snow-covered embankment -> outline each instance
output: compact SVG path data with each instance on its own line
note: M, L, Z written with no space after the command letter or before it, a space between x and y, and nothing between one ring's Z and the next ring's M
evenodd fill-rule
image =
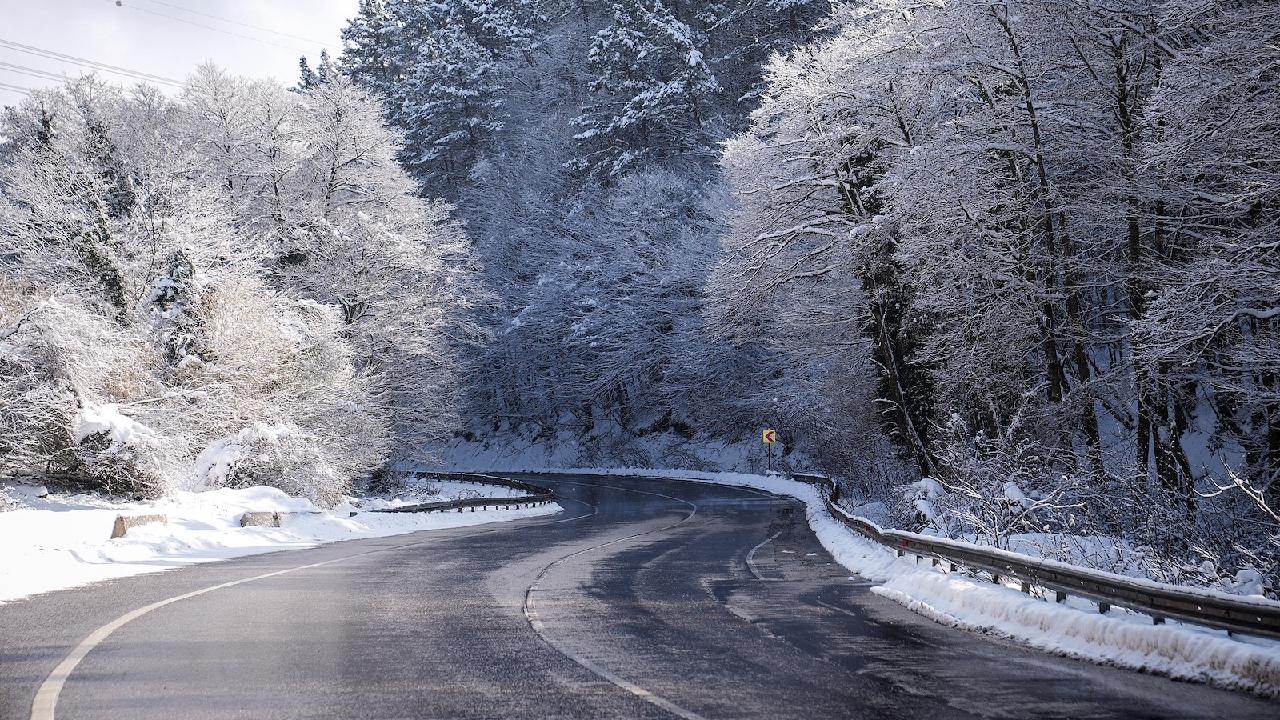
M191 564L279 550L304 548L334 541L382 536L547 515L561 510L555 503L537 507L454 513L379 513L366 510L422 502L424 498L348 501L326 510L273 488L257 487L176 493L164 499L140 502L111 501L92 494L39 496L38 489L22 485L0 489L0 502L12 507L0 515L0 602L103 580L187 566ZM164 514L168 523L132 527L123 538L109 539L116 515ZM239 527L240 514L248 511L273 511L292 513L281 527ZM507 495L507 489L494 487L493 496Z

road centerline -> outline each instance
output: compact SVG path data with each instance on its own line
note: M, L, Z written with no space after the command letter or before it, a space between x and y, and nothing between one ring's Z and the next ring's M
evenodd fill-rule
M660 493L608 485L596 485L620 491L666 498L690 506L690 513L678 521L665 526L615 539L575 551L552 561L540 571L525 593L523 612L532 630L549 646L568 659L614 685L649 703L685 720L706 720L702 716L621 677L592 661L578 656L555 642L547 631L534 606L534 593L539 590L539 583L551 569L565 561L583 554L629 540L676 527L697 515L698 506L690 501ZM568 484L585 485L572 481L561 481Z

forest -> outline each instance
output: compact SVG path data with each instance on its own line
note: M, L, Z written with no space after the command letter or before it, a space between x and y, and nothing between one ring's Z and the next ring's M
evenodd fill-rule
M1160 580L1277 596L1280 589L1280 4L1248 0L768 0L362 0L337 57L304 58L294 88L201 68L177 94L83 78L4 110L0 143L0 475L28 474L113 493L152 495L176 488L269 484L325 503L361 486L394 482L396 469L476 447L550 447L572 466L763 470L759 429L780 430L783 469L824 471L842 480L844 501L895 526L998 545Z

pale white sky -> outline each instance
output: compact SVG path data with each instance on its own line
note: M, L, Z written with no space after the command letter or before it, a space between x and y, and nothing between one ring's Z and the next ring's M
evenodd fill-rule
M0 105L17 103L23 95L10 86L34 88L58 83L47 75L74 77L94 70L50 54L66 55L182 81L199 64L209 60L239 75L275 78L289 85L298 79L298 57L304 52L314 65L322 47L335 56L340 50L340 30L357 9L359 0L121 0L118 6L115 0L0 0ZM128 85L138 80L97 70L99 77Z

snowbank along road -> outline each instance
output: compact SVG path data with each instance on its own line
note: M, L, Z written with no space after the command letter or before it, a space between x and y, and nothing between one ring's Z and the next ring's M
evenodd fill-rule
M338 543L312 549L261 555L56 592L0 606L0 718L217 718L651 718L832 717L871 718L1276 718L1280 705L1256 697L1053 657L934 624L879 596L833 561L809 530L799 503L751 490L656 479L539 476L537 483L554 487L566 512L545 518Z

